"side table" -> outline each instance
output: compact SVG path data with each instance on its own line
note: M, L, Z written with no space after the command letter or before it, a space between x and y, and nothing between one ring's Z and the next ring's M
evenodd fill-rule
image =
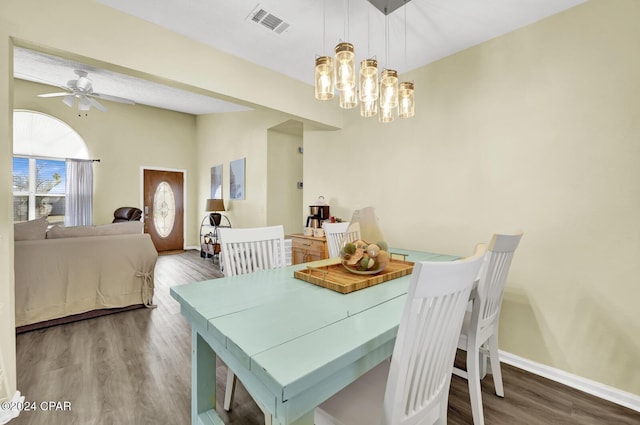
M200 256L203 258L212 258L215 262L215 258L219 259L220 245L218 239L219 237L218 228L230 228L231 224L229 220L226 216L222 216L226 222L223 225L221 220L217 226L214 221L210 219L210 215L206 215L202 220L200 228L200 239L201 249Z
M291 234L286 237L292 240L292 264L299 264L329 258L327 245L325 237L320 237L306 236L302 234Z

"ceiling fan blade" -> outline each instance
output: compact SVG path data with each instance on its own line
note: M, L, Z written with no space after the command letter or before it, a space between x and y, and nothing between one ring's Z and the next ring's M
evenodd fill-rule
M73 107L75 103L75 99L78 98L77 106L79 111L85 112L90 110L92 106L101 111L106 112L107 108L99 102L93 98L127 104L134 105L135 101L121 97L98 93L93 92L92 82L88 77L88 72L81 70L74 70L79 79L76 79L67 81L67 86L59 86L61 89L69 91L61 92L40 94L39 97L47 98L52 97L60 97L64 96L63 103L69 107Z
M93 92L90 96L92 96L98 98L102 100L105 100L133 105L136 103L132 100L128 99L110 95L98 93Z
M94 99L90 97L85 97L90 103L93 106L97 109L103 112L107 112L107 108Z
M39 94L38 97L42 97L46 98L53 97L57 97L70 95L72 93L66 92L55 92L57 93L53 93Z

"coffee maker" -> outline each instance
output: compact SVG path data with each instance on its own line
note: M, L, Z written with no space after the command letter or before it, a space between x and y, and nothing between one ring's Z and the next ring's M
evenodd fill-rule
M315 229L316 228L321 228L324 221L330 218L330 212L329 205L326 205L323 195L317 198L316 205L309 206L310 210L310 214L307 219L306 227Z
M307 219L306 227L311 228L321 228L324 221L330 218L330 210L328 205L309 205L310 210L310 214Z

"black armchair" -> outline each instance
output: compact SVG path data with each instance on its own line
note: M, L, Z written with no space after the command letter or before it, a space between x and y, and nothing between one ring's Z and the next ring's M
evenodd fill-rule
M114 211L114 218L113 223L131 221L140 221L142 215L142 211L135 207L120 207Z

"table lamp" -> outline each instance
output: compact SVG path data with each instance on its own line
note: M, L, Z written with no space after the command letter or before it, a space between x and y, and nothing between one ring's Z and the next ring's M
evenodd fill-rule
M219 226L220 224L222 215L218 211L225 211L224 203L222 199L207 199L206 204L205 211L210 212L209 216L210 226Z

